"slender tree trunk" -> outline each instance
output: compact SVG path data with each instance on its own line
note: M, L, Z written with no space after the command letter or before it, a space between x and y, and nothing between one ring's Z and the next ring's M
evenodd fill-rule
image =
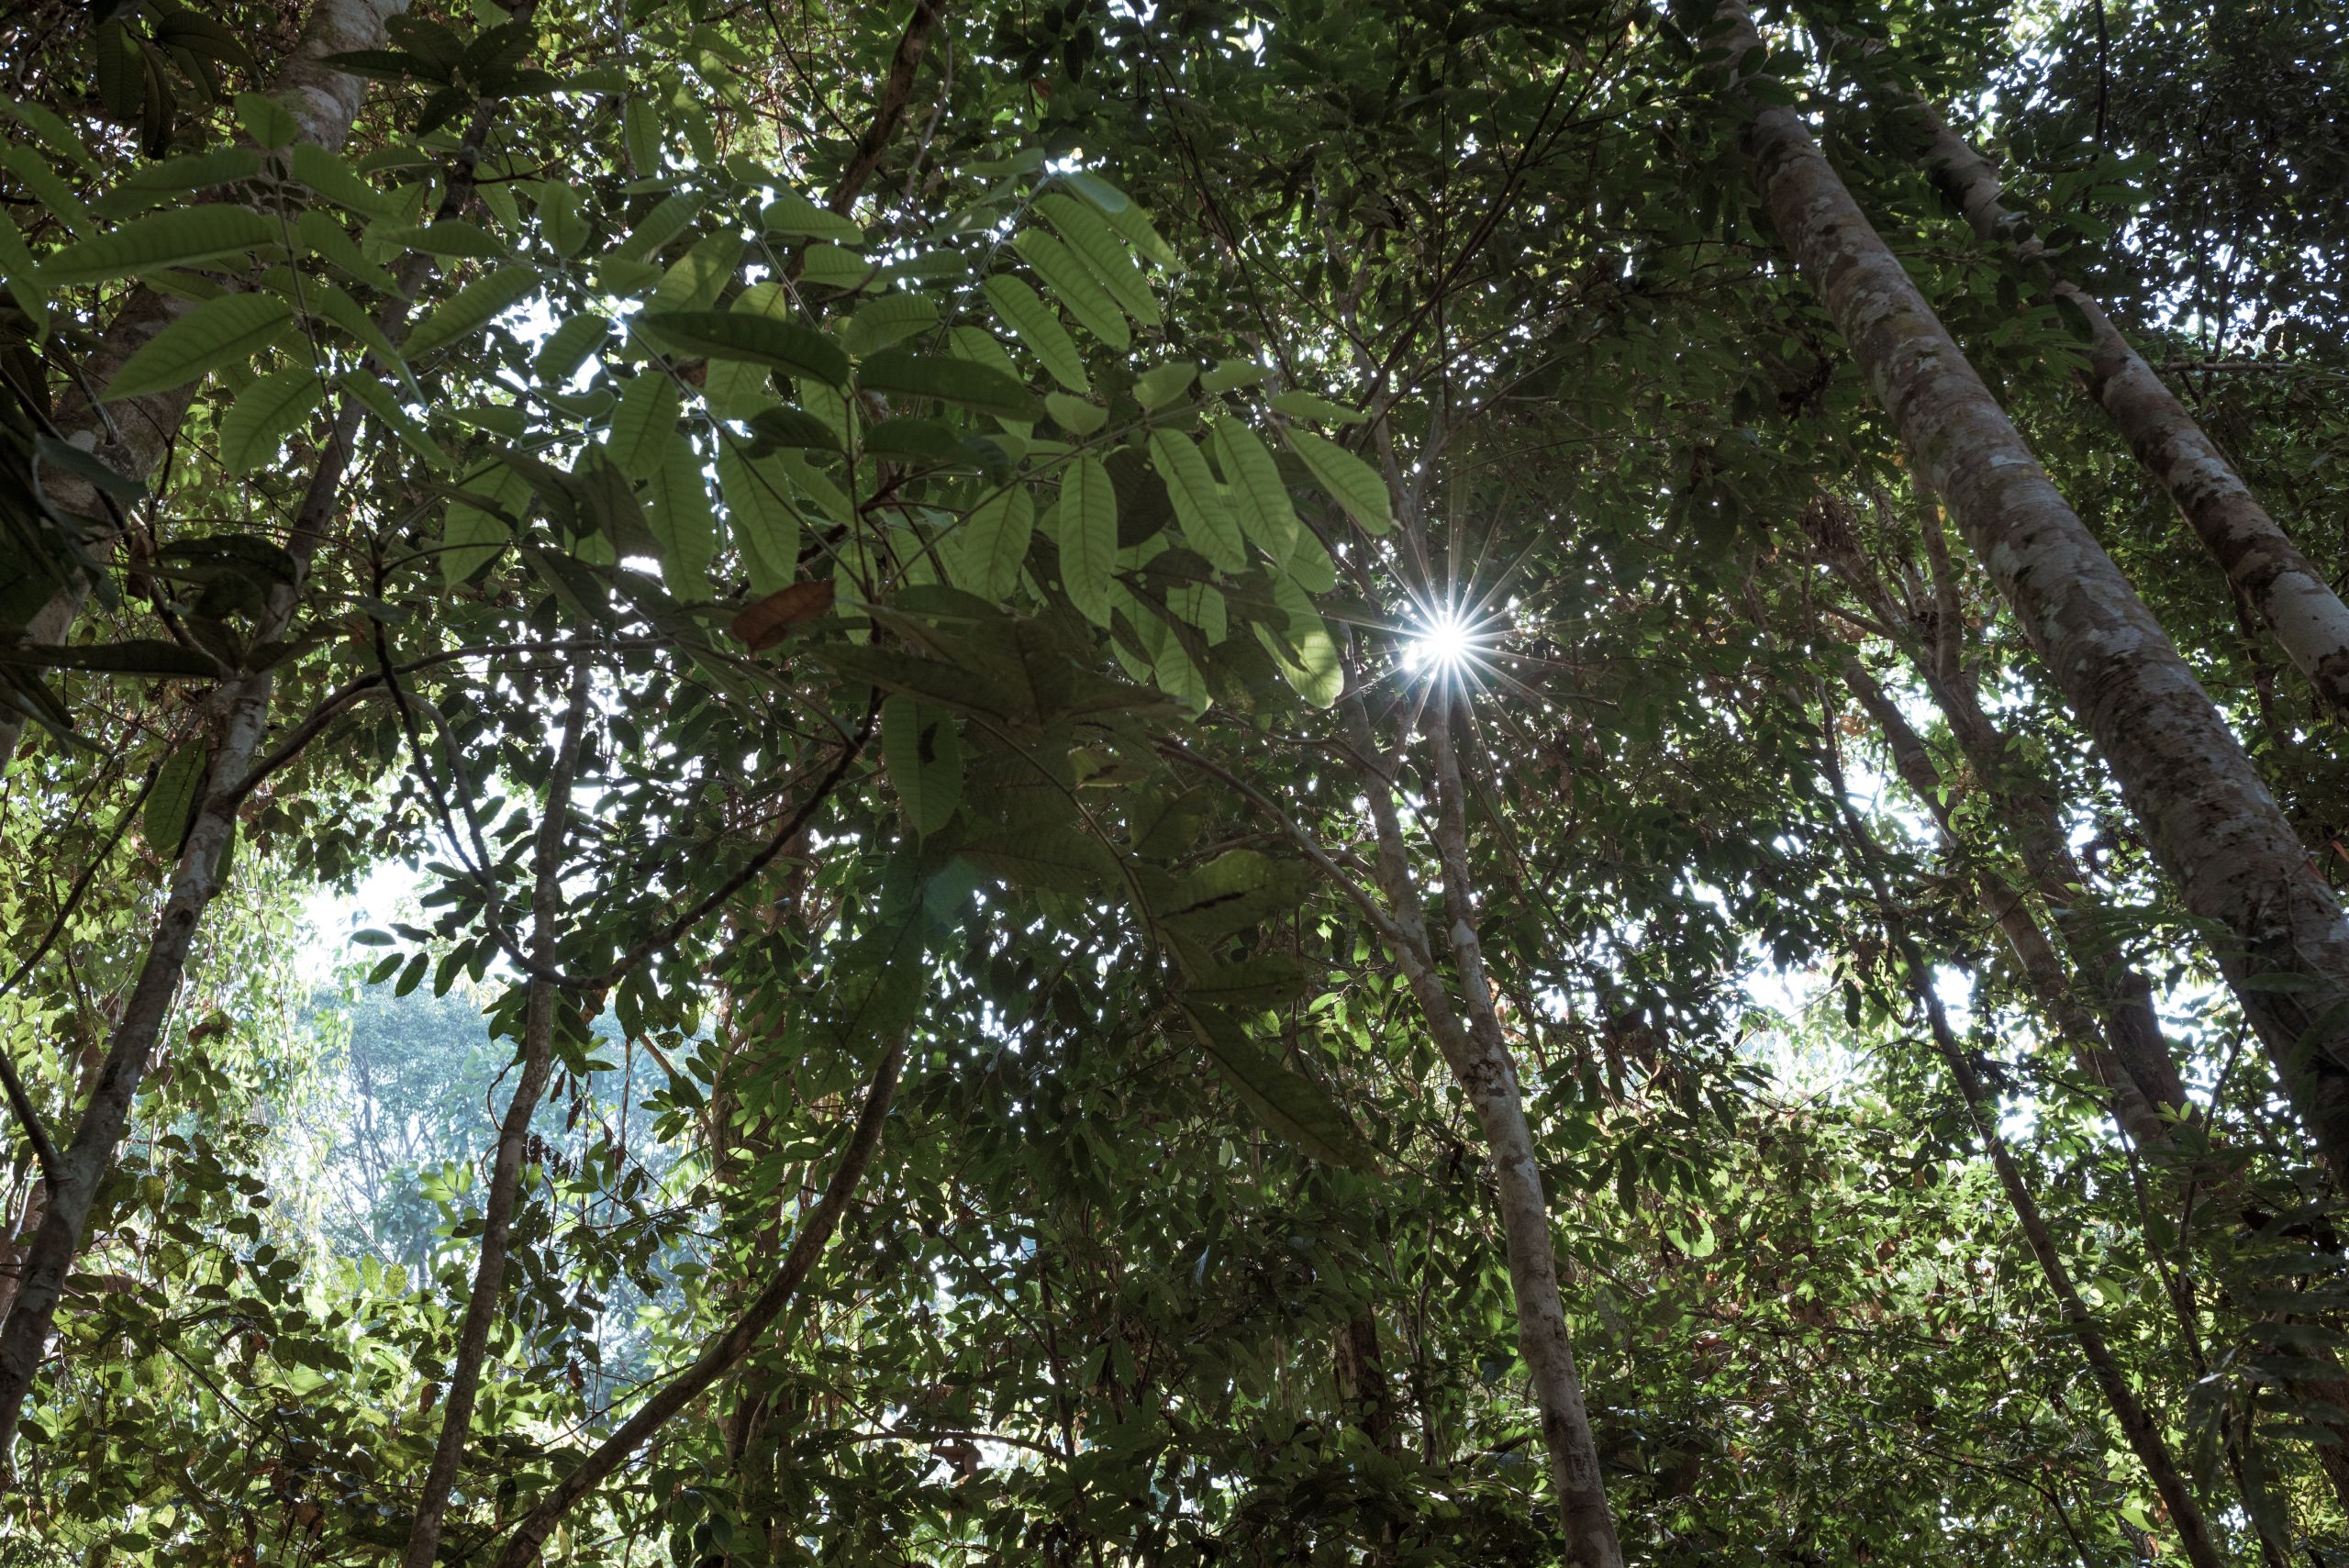
M1344 712L1355 751L1365 764L1364 786L1377 834L1379 879L1396 931L1395 960L1478 1120L1495 1171L1521 1353L1527 1364L1551 1466L1569 1568L1621 1568L1622 1560L1565 1318L1545 1193L1514 1062L1493 1007L1467 876L1461 780L1444 717L1437 719L1440 814L1438 828L1451 950L1460 981L1460 1007L1439 975L1417 888L1411 876L1389 781L1368 771L1367 760L1379 754L1358 698L1349 698Z
M93 351L80 365L80 375L61 398L54 418L61 437L88 448L113 468L143 484L162 466L200 383L102 404L92 402L130 357L195 306L196 300L140 286L131 290ZM332 54L384 47L386 19L406 10L409 0L316 0L295 51L279 71L269 92L294 115L304 139L334 151L346 141L362 101L365 81L323 63ZM32 642L62 642L87 595L87 584L78 579L60 586L28 622L24 632ZM43 481L59 506L100 520L109 517L106 505L86 480L52 464ZM22 738L23 715L0 712L0 772L8 766ZM101 548L112 541L102 534L92 540Z
M753 1351L817 1263L872 1159L885 1123L907 1049L908 1030L891 1040L877 1066L852 1134L821 1198L797 1233L780 1270L725 1333L713 1340L695 1361L663 1383L644 1404L551 1488L521 1519L495 1561L495 1568L529 1568L564 1514L604 1482L676 1415Z
M40 1228L27 1249L14 1308L0 1328L0 1473L5 1473L25 1399L44 1351L63 1284L83 1244L90 1207L113 1160L134 1099L181 984L202 912L219 889L219 871L268 722L274 673L267 670L225 681L208 701L219 726L202 798L191 821L149 950L99 1067L58 1181L53 1181ZM340 404L288 535L293 580L273 589L250 640L255 647L280 639L290 626L306 591L310 560L333 518L364 414L363 405L347 395ZM485 106L463 138L436 217L453 217L469 203L490 119ZM303 113L317 113L346 82L355 95L357 82L312 63L295 74ZM379 325L395 330L434 265L420 252L404 261L397 274L402 295L379 311ZM344 17L359 0L325 0L320 13ZM378 23L406 3L366 0ZM526 0L519 16L529 17L536 0Z
M461 1472L491 1332L498 1317L508 1255L511 1227L530 1138L530 1124L551 1073L558 990L551 981L535 974L527 982L518 1077L501 1124L485 1204L479 1257L442 1413L441 1428L403 1560L403 1568L430 1568L436 1559L451 1496ZM574 669L570 702L537 837L532 902L532 958L541 971L555 969L558 951L562 866L568 838L570 798L586 730L591 664L584 660Z
M1333 1345L1333 1375L1340 1404L1348 1420L1381 1452L1393 1453L1394 1415L1375 1313L1368 1307L1339 1327Z
M1709 41L1730 54L1730 90L1744 115L1743 138L1763 204L1782 239L1822 300L1901 433L1920 480L1945 501L2058 685L2099 747L2190 911L2220 929L2216 957L2337 1183L2349 1175L2349 928L2248 758L2154 617L2032 458L2030 450L1825 159L1798 113L1745 92L1742 74L1766 56L1742 0L1719 0Z
M2310 682L2322 706L2335 716L2349 716L2349 607L2268 514L2217 443L2129 343L2095 298L2067 280L2048 276L2044 293L2078 308L2089 328L2089 365L2081 387L2110 418L2140 462L2155 477L2233 585ZM1868 86L1889 119L1909 124L1920 135L1926 171L1982 239L1995 243L2012 240L2016 232L1995 169L1928 104L1913 95L1872 79ZM2032 236L2014 244L2017 256L2034 269L2045 268L2043 242Z

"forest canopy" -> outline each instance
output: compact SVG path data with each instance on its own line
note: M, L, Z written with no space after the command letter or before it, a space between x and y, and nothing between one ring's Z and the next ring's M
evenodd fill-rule
M0 1565L1524 1565L2349 1564L2349 14L2328 0L18 0L0 36Z

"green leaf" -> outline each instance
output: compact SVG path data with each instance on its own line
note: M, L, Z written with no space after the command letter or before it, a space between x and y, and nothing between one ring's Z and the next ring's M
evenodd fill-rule
M1014 278L1001 274L988 278L983 287L996 314L1062 387L1072 393L1085 394L1090 391L1082 356L1057 316L1029 285Z
M670 425L664 453L646 495L647 521L658 544L664 584L678 598L705 602L714 597L708 574L717 549L717 527L700 460L687 436Z
M491 233L477 225L462 219L448 218L428 225L384 224L371 230L370 239L384 245L447 258L502 261L508 258L508 248Z
M71 245L49 258L41 266L42 282L52 286L95 283L161 267L186 266L217 261L280 242L283 237L279 223L244 206L215 204L147 215L122 225L108 233Z
M859 365L858 381L863 390L898 395L933 397L1008 419L1032 421L1041 417L1042 410L1037 399L1011 377L993 367L947 356L918 355L892 350L868 356Z
M697 241L665 272L644 306L648 314L705 310L714 304L740 264L743 244L739 235L729 231L707 236Z
M623 261L644 261L687 229L702 207L704 199L698 195L676 194L665 197L640 220L627 239L612 248L607 256Z
M0 143L0 165L17 175L31 194L38 207L57 217L73 235L87 237L95 227L95 217L65 180L31 147L12 142ZM59 284L81 280L58 276L48 270L55 265L55 258L42 270L45 282ZM83 248L76 245L59 255L71 256ZM84 239L84 245L97 242Z
M1132 389L1137 401L1147 410L1158 408L1183 395L1198 376L1198 366L1194 362L1175 361L1156 367L1136 378Z
M1256 1118L1266 1127L1319 1162L1366 1172L1375 1167L1375 1155L1352 1120L1322 1086L1303 1076L1250 1037L1241 1022L1219 1008L1200 1003L1185 1003L1183 1009L1202 1048Z
M822 208L799 193L786 190L762 209L760 221L763 229L769 233L808 238L851 246L863 246L865 237L863 229L850 219Z
M1131 348L1131 335L1127 320L1109 294L1064 244L1041 229L1030 228L1020 231L1014 239L1014 248L1057 300L1085 330L1112 349L1123 353Z
M1320 708L1332 707L1343 690L1344 672L1337 642L1302 587L1285 574L1274 580L1274 598L1286 616L1288 650L1278 647L1265 625L1256 626L1257 636L1279 664L1284 676L1299 695Z
M1119 546L1117 495L1107 470L1099 461L1088 455L1074 459L1063 476L1058 510L1058 541L1063 585L1072 602L1094 625L1107 627L1110 622L1109 587L1114 578Z
M811 284L833 289L855 290L879 280L878 265L859 252L835 245L819 242L808 245L802 252L802 276Z
M885 295L858 309L842 328L843 340L850 353L862 356L889 348L934 327L939 317L936 305L929 298L916 295Z
M144 344L120 367L102 395L110 402L181 386L231 363L242 363L272 343L293 316L292 306L271 295L235 294L209 299L169 325Z
M325 394L323 383L306 363L262 376L242 390L218 425L218 448L223 464L233 473L245 473L272 460L287 436L299 427Z
M537 214L548 244L557 256L568 259L579 255L591 237L591 226L582 214L580 195L576 189L559 181L540 182L537 196Z
M1053 420L1064 429L1079 437L1089 436L1102 428L1108 420L1108 411L1100 406L1063 394L1045 394L1043 401Z
M847 384L849 358L840 345L819 332L763 315L741 311L695 310L645 314L644 323L685 351L719 359L740 360L781 369L796 376L809 376L834 387Z
M611 323L602 316L590 312L566 319L544 340L533 361L533 373L542 384L552 389L566 384L589 356L598 350L612 334Z
M786 190L759 210L759 227L774 235L796 235L806 239L828 239L835 244L864 244L864 230L834 211L828 211L794 190Z
M252 140L263 148L274 149L286 147L295 142L301 136L301 125L287 108L274 98L261 94L246 92L236 95L235 105L239 123Z
M1115 862L1102 845L1088 836L1066 828L1041 826L967 841L960 851L963 857L986 874L1019 887L1084 895L1105 888L1116 876Z
M395 391L376 376L361 367L344 371L339 383L413 450L436 467L445 471L455 466L451 458L400 405Z
M656 175L662 172L662 130L660 111L653 102L640 95L630 95L622 106L623 139L631 169L640 178Z
M360 284L386 295L400 294L398 282L391 273L367 258L333 214L315 207L302 213L295 223L295 234L304 247Z
M528 478L515 468L501 464L497 468L467 483L462 489L482 498L484 505L453 502L443 522L440 566L443 581L451 586L466 582L513 541L515 529L509 519L521 519L531 499L532 486Z
M607 447L614 465L630 479L650 479L665 462L682 409L681 395L670 374L656 365L625 383L607 434Z
M1186 540L1218 570L1237 573L1246 568L1247 553L1240 527L1223 500L1204 455L1188 437L1174 431L1155 430L1149 440L1152 466L1164 482Z
M196 809L209 759L206 741L199 736L181 744L162 766L149 795L141 817L144 835L150 851L168 859L175 859Z
M1291 446L1317 480L1365 530L1375 536L1386 534L1391 523L1386 484L1367 463L1324 438L1293 428L1286 432Z
M411 361L473 331L538 290L540 281L537 269L525 263L512 263L495 269L461 288L408 333L403 349Z
M721 440L717 465L732 539L748 565L753 592L763 596L796 582L802 518L791 497L791 486L781 464L773 458L751 458L734 440Z
M1036 209L1050 222L1124 311L1137 322L1149 328L1163 325L1159 307L1148 284L1120 239L1096 209L1064 194L1050 193L1037 199Z
M961 798L963 767L959 735L946 714L922 707L910 696L896 694L884 703L881 717L884 758L893 784L915 833L925 837L941 829L951 820Z
M1208 431L1209 449L1228 487L1228 496L1244 534L1278 565L1288 562L1300 527L1274 454L1254 432L1237 421L1226 418L1214 421Z
M973 509L948 538L954 584L985 599L999 602L1008 597L1019 582L1032 536L1035 508L1032 497L1024 486L1015 485L996 492Z
M392 199L362 178L341 158L313 142L303 141L294 146L288 158L294 176L317 195L338 206L372 218L389 211Z
M304 287L306 298L316 317L343 330L371 352L377 363L403 377L414 389L415 384L402 356L366 310L343 289L326 280L314 280Z

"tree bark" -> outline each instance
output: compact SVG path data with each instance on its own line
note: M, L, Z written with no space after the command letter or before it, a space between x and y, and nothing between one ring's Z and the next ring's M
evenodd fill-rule
M1730 54L1729 94L1740 106L1755 184L1774 228L1826 306L1898 429L1923 484L1944 499L2054 681L2097 744L2189 910L2221 930L2215 956L2336 1182L2349 1176L2349 930L2335 894L2317 874L2242 747L2146 607L2038 465L2021 437L1825 159L1798 113L1745 92L1742 74L1766 54L1742 0L1719 0L1709 41Z
M144 485L163 463L201 382L99 405L93 400L133 354L193 309L197 302L139 285L131 291L61 400L53 418L61 438L93 451L111 467ZM384 47L387 18L406 11L409 0L317 0L293 54L281 67L269 91L295 117L303 139L335 151L346 142L363 97L365 79L339 72L323 62L336 53ZM28 640L45 643L63 642L87 595L88 584L78 578L56 589L23 628ZM111 515L95 489L78 473L51 466L43 482L59 506L101 521ZM24 715L0 712L0 772L9 765L22 739ZM103 549L115 536L97 533L91 542Z
M2321 706L2335 717L2349 717L2349 608L2260 503L2221 449L2119 330L2097 300L2070 281L2048 275L2043 294L2076 306L2089 327L2089 365L2081 388L2104 411L2141 464L2154 476L2233 585L2310 684ZM1879 96L1889 119L1908 122L1920 136L1925 170L1985 242L2013 242L2016 231L1995 168L1929 105L1916 95L1872 80L1871 95ZM2045 268L2044 243L2031 236L2012 244L2016 256L2034 270Z
M915 0L913 10L884 78L872 119L828 202L830 211L845 215L881 161L908 104L915 77L945 6L945 0Z
M1467 873L1461 781L1445 717L1438 717L1438 837L1451 948L1462 991L1459 1007L1439 974L1417 887L1410 873L1390 782L1366 765L1378 753L1358 697L1349 697L1344 711L1354 750L1365 764L1364 783L1377 835L1377 873L1397 940L1390 943L1405 981L1479 1121L1495 1173L1521 1352L1530 1373L1565 1540L1567 1568L1620 1568L1623 1562L1565 1318L1543 1183L1513 1059L1492 1004Z
M436 1559L451 1496L462 1468L490 1334L498 1315L509 1249L511 1227L536 1109L551 1073L557 987L540 973L527 981L518 1077L501 1124L485 1204L479 1258L460 1333L458 1352L442 1406L442 1424L405 1553L402 1568L430 1568ZM575 666L569 706L539 829L534 866L532 952L542 972L556 966L562 895L561 870L568 836L570 798L586 730L591 665L584 661Z
M494 1568L529 1568L564 1514L605 1481L663 1426L756 1348L761 1338L789 1304L820 1256L872 1159L885 1123L907 1049L908 1030L891 1041L877 1066L852 1134L821 1198L796 1237L780 1270L725 1333L711 1341L699 1357L667 1381L629 1418L559 1482L519 1522L496 1558Z

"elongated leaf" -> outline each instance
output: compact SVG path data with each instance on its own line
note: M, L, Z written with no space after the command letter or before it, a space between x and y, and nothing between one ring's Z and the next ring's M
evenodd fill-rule
M222 462L232 473L244 473L271 461L286 437L299 426L323 396L324 384L307 364L263 375L243 390L219 423L218 444Z
M549 386L560 386L567 383L582 363L608 339L612 329L610 322L602 316L590 312L566 319L542 343L533 361L533 373Z
M1243 1026L1230 1015L1212 1006L1193 1002L1183 1006L1200 1045L1251 1110L1269 1129L1295 1143L1308 1155L1324 1162L1364 1171L1375 1168L1375 1155L1353 1122L1320 1085L1303 1076L1249 1037Z
M704 237L667 269L645 306L648 314L705 310L716 301L740 262L743 246L740 235L728 231Z
M1186 540L1219 571L1238 572L1245 568L1248 556L1239 525L1219 493L1205 456L1188 437L1174 431L1155 430L1149 437L1152 466L1164 482Z
M1298 390L1278 394L1268 400L1269 406L1292 417L1310 419L1320 422L1350 425L1363 423L1368 418L1367 415L1337 404L1312 393Z
M645 323L685 352L763 364L837 387L847 384L849 358L840 345L819 332L761 314L740 311L696 310L645 313Z
M1014 239L1014 249L1041 280L1049 291L1080 325L1107 346L1121 352L1131 348L1131 331L1117 303L1067 246L1042 229L1030 228L1020 231Z
M538 188L537 214L549 247L559 256L567 259L577 256L585 246L591 235L590 226L582 215L580 196L575 189L561 182L541 182Z
M1072 603L1095 625L1106 627L1111 623L1109 589L1116 571L1118 548L1118 507L1114 486L1101 462L1087 455L1073 460L1063 478L1058 512L1058 539L1062 583Z
M881 719L884 759L907 817L918 835L925 837L946 826L960 802L963 772L960 739L949 717L934 709L925 709L911 697L898 694L884 702Z
M69 669L156 677L217 678L225 673L219 662L202 651L164 639L129 639L113 642L59 645L31 643L0 644L0 663L34 668Z
M689 228L704 203L699 195L676 194L664 198L640 221L628 238L611 250L609 256L630 261L645 261Z
M892 350L874 354L861 361L857 381L864 390L901 395L933 397L1012 420L1034 421L1043 417L1041 403L1012 377L990 366L948 356L918 355Z
M930 329L938 322L937 305L919 295L887 295L859 308L848 322L842 335L847 348L852 354L864 355L885 350Z
M1036 209L1048 220L1125 312L1143 326L1163 326L1163 317L1152 292L1120 239L1097 210L1074 197L1054 191L1037 199Z
M785 190L762 210L761 222L765 231L788 236L796 236L859 247L864 242L864 231L850 219L829 212L798 193Z
M732 634L757 651L782 641L795 627L818 619L829 612L835 601L835 585L828 581L796 583L765 595L732 617L729 628Z
M1274 598L1285 614L1287 648L1280 647L1264 625L1256 626L1257 635L1280 665L1285 678L1299 695L1319 707L1330 708L1343 692L1344 672L1337 642L1303 588L1286 575L1275 576Z
M1000 274L987 279L984 290L996 314L1062 387L1072 393L1085 394L1090 390L1082 358L1075 344L1052 308L1029 286L1014 278Z
M341 158L313 142L298 142L288 154L293 175L326 200L363 216L374 217L390 210L391 198L360 177Z
M141 825L150 851L168 860L175 860L196 809L209 759L206 744L200 735L179 745L159 772L143 810Z
M450 456L400 404L396 393L382 380L364 369L356 368L343 372L339 383L413 450L436 467L446 471L455 465Z
M1099 842L1082 833L1066 828L1039 827L971 840L961 848L962 856L986 874L1014 885L1047 891L1083 894L1106 888L1116 875L1114 861Z
M666 459L682 409L682 395L669 373L655 366L625 383L606 439L610 459L622 473L633 479L651 479Z
M540 284L536 268L518 262L497 268L462 287L409 332L403 349L411 361L473 331L533 293Z
M1324 489L1371 535L1384 535L1392 524L1386 484L1366 462L1324 438L1292 427L1286 433L1290 445Z
M305 285L305 296L315 316L340 328L370 351L376 364L400 376L419 393L402 356L369 314L350 294L329 281L315 280Z
M647 519L658 545L664 584L680 599L705 601L714 597L708 574L718 547L717 526L700 459L688 438L673 426L669 431L665 452L646 495Z
M1144 409L1156 409L1183 395L1198 377L1198 367L1194 361L1175 361L1158 366L1136 378L1132 394Z
M1273 453L1254 432L1234 419L1218 419L1209 428L1209 447L1228 488L1228 495L1244 534L1277 564L1286 563L1293 550L1300 526Z
M440 563L444 582L451 585L466 582L513 541L514 528L508 518L520 518L530 500L533 486L518 470L504 464L463 486L468 492L481 496L484 504L452 503L443 522Z
M387 295L399 294L397 279L366 257L338 219L324 209L313 208L303 213L295 224L295 234L304 246L356 283Z
M736 441L721 440L717 465L731 537L748 566L752 590L763 595L790 584L796 578L802 521L783 467L771 457L751 458Z
M391 224L380 226L370 234L373 240L405 250L413 250L448 258L501 261L508 259L509 248L486 230L466 220L449 218L428 225Z
M279 223L246 207L225 205L209 205L144 216L106 233L65 248L41 264L41 277L48 285L87 284L162 267L189 265L218 260L281 240Z
M1034 502L1026 488L1016 485L995 494L974 507L949 538L955 545L950 552L956 585L989 601L1002 601L1018 586L1030 544L1034 520Z
M182 385L231 363L241 363L267 346L293 317L292 306L273 295L239 293L209 299L165 328L129 357L102 394L107 401L137 396Z

